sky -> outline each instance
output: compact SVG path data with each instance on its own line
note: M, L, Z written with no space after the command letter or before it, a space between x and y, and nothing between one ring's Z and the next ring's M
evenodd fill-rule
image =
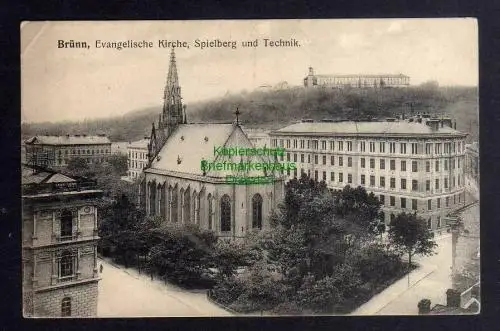
M189 42L190 48L176 48L177 65L183 100L187 104L245 90L249 91L263 85L273 85L285 81L290 85L302 85L310 66L319 74L405 74L410 76L410 85L416 85L431 80L438 81L440 85L478 86L478 41L477 20L470 18L448 19L267 20L217 21L154 21L24 22L21 26L21 89L22 101L21 118L22 122L70 121L118 116L140 108L161 105L169 65L170 49L158 47L158 40L177 40ZM152 41L154 48L121 49L96 48L96 40L109 41ZM195 48L195 39L203 41L226 40L237 41L237 48ZM272 40L297 40L300 47L264 47L264 38ZM58 40L86 41L91 48L58 48ZM258 47L242 47L241 42L257 40Z

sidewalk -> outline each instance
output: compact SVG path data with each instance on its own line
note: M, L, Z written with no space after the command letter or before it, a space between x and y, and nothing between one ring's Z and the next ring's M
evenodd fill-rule
M428 257L423 257L415 258L418 268L414 270L409 275L406 275L388 287L352 312L351 315L398 315L396 314L410 315L418 313L417 305L419 300L423 298L428 298L437 303L441 298L442 294L450 286L451 282L449 278L451 263L451 236L448 234L435 238L440 246L436 255Z

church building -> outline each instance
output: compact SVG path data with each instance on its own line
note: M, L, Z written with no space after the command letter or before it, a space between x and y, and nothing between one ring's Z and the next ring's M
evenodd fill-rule
M241 127L238 116L240 111L235 111L236 119L233 123L224 124L206 123L187 123L185 106L182 102L174 50L172 48L169 70L164 95L164 105L156 126L153 122L148 152L148 164L143 172L140 186L139 199L148 216L160 216L165 222L183 224L193 223L199 225L201 229L212 230L217 236L233 239L244 237L248 231L268 227L268 217L271 212L284 197L284 176L279 172L261 170L207 169L202 167L202 163L262 163L275 162L276 158L260 155L220 155L215 151L219 148L254 148L253 144ZM228 182L227 175L242 178L266 176L273 179L266 183L253 183L249 185L240 185Z

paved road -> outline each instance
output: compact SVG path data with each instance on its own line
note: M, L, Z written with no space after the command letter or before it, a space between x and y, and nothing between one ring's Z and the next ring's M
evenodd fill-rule
M156 280L152 282L149 276L139 275L135 270L118 268L103 260L98 260L103 267L102 279L99 283L98 308L98 317L194 317L227 316L231 314L207 300L204 291L189 291L180 289L170 284L165 285L162 281Z

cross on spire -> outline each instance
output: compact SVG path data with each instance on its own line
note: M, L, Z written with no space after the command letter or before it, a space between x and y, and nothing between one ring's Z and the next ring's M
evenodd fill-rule
M239 110L238 106L236 110L234 113L236 116L236 124L239 125L239 116L241 113Z

